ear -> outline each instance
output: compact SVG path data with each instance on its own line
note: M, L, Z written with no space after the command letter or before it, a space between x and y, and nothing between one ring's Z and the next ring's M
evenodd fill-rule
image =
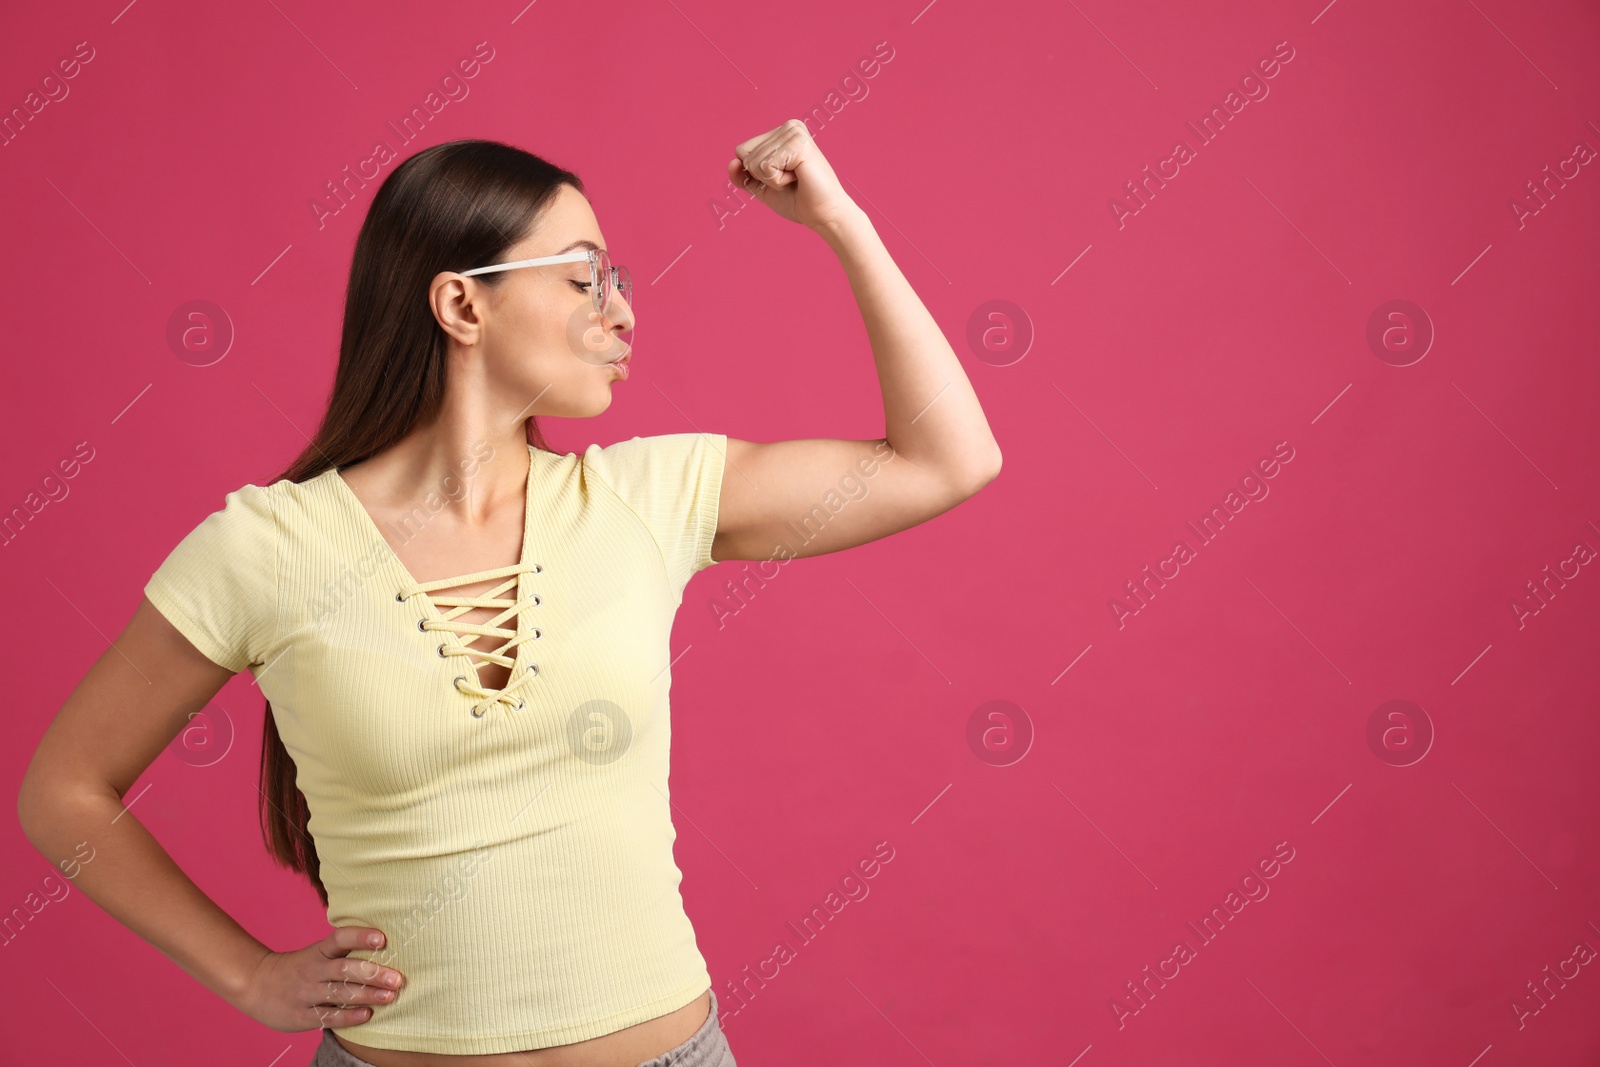
M482 307L483 287L453 272L440 272L430 283L429 302L436 321L448 335L463 345L476 344L482 337Z

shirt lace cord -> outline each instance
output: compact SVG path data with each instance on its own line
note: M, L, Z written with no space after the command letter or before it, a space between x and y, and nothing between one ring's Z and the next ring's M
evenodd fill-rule
M491 662L514 670L517 647L542 636L538 628L523 629L522 610L542 603L537 592L519 600L515 591L522 573L540 573L543 569L537 562L519 564L411 585L397 591L397 599L406 600L420 593L428 596L442 618L420 620L419 629L444 631L450 636L438 647L440 657L479 657L481 662ZM494 704L504 704L510 712L519 711L527 705L520 693L538 674L538 664L529 662L519 675L514 675L502 690L485 689L467 675L458 675L454 683L458 691L478 699L471 713L480 718ZM474 596L434 595L432 591L494 579L503 579L494 588ZM498 614L483 623L458 621L458 617L473 608L500 609ZM492 649L470 647L461 640L470 635L498 638L504 643ZM515 616L510 628L504 624Z

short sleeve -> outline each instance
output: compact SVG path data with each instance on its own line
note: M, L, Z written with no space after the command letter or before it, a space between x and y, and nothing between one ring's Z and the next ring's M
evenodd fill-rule
M610 486L650 530L660 548L673 591L680 596L693 574L713 564L711 549L717 527L720 492L725 467L726 435L711 433L680 433L633 438L603 448L592 444L584 453L584 464Z
M270 492L263 487L248 485L225 496L223 509L209 515L176 546L150 578L143 592L155 607L208 658L235 673L264 661L264 652L275 636L277 623L277 529Z

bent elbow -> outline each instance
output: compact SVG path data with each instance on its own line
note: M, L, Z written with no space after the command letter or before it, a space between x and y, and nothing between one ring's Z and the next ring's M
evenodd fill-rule
M963 480L963 492L966 497L975 495L996 478L1001 471L1002 459L1000 451L996 447L987 462L975 466L973 473Z
M37 845L37 826L40 812L36 791L31 785L29 780L25 777L18 791L16 808L18 824L27 840Z
M1000 472L1002 464L1002 454L997 446L991 458L991 462L986 476L983 483L985 485L994 480Z
M35 759L25 771L16 795L16 808L18 824L26 838L37 847L42 847L40 843L58 821L57 815L61 807L61 797L65 795L50 779L48 773L40 768Z

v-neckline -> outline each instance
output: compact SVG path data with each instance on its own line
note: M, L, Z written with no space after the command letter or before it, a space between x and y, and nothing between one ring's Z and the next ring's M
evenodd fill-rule
M404 579L407 589L423 584L414 577L387 539L371 514L339 472L338 468L334 467L325 472L336 484L335 493L353 510L355 523L364 527L366 533L377 538L386 549L385 558L397 576ZM533 512L533 475L538 449L528 444L529 467L526 481L522 541L516 566L521 567L527 564L531 550L531 519ZM428 616L439 622L447 622L429 595L421 594ZM522 664L522 646L515 650L514 661L507 683L515 680L517 668ZM467 665L475 682L481 682L476 664L469 655ZM516 596L519 601L523 594L523 585L527 577L525 572L518 577ZM429 585L447 579L431 579ZM471 570L460 576L479 573ZM502 692L505 687L501 687L493 692Z
M440 576L425 582L419 582L389 541L373 516L340 474L338 467L330 467L327 474L339 485L339 496L357 511L357 521L365 525L366 533L374 534L389 552L389 557L398 573L406 579L406 585L421 585L447 581ZM528 481L523 487L522 518L522 549L518 550L516 566L526 565L530 548L528 530L533 523L533 465L536 448L528 444ZM438 611L431 598L424 596L430 610L438 617ZM478 573L478 571L465 571L457 577Z

